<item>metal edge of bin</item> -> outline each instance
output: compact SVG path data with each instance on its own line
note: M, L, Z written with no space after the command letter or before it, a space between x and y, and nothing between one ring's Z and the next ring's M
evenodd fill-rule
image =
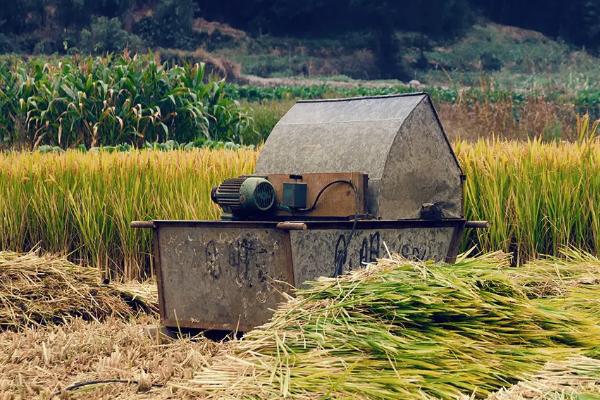
M453 232L451 240L448 247L448 252L445 259L445 262L451 264L455 262L458 254L460 245L467 221L463 220L461 223L456 225Z
M461 218L455 218L451 219L433 220L414 219L392 220L357 220L355 225L354 220L299 220L293 222L304 223L307 229L350 229L354 226L358 229L375 229L379 228L384 229L413 228L437 228L461 226L471 222ZM163 227L199 227L222 228L255 228L276 229L279 221L233 221L211 220L156 220L151 222L156 229Z
M384 99L405 97L426 96L430 96L425 92L413 92L409 93L400 93L383 95L361 96L340 98L322 99L301 99L296 101L296 103L321 103L340 102L355 101L375 99Z
M164 310L165 310L165 302L163 286L162 268L160 255L159 236L159 229L155 226L153 227L152 250L152 254L155 270L157 282L158 291L159 313L160 320L162 321L166 318Z
M190 226L188 223L193 223L191 226L207 226L204 222L209 222L208 227L212 227L212 222L218 222L220 227L227 228L237 227L237 224L226 221L168 221L151 221L153 226L153 249L152 253L156 267L157 284L158 288L159 311L160 321L163 326L173 329L212 330L226 331L245 332L255 328L257 326L239 323L221 323L207 322L200 320L172 319L166 317L166 303L165 299L160 255L159 236L160 226L172 226L170 222L175 222L177 226ZM286 282L291 289L295 284L295 278L293 270L291 241L288 233L285 238L282 248L286 259ZM276 224L268 222L269 228L276 228ZM247 228L253 223L247 222L242 225ZM264 223L261 223L253 228L259 228L264 227ZM149 224L147 225L139 228L149 228ZM221 225L222 222L227 222L226 226Z
M178 328L205 331L217 330L218 331L247 332L250 330L255 328L256 326L251 325L237 324L229 324L225 323L221 324L215 323L204 323L200 321L178 320L169 319L165 319L161 318L161 323L162 325L172 329L176 329Z

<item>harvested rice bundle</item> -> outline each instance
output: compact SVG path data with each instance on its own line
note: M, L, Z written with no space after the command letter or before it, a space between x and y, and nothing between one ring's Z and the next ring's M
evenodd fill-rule
M24 254L9 252L0 252L0 330L18 330L30 326L61 323L72 317L80 317L84 319L102 319L107 316L114 315L124 318L134 315L139 308L150 310L155 307L152 302L144 299L139 294L134 297L131 293L99 284L100 277L96 269L77 266L62 257L46 255L41 256L33 252Z
M600 399L600 360L577 355L558 362L550 362L538 373L526 381L521 382L509 388L500 390L489 397L488 400L567 400Z
M572 292L580 289L593 288L600 284L600 258L584 251L571 248L560 249L558 257L549 256L532 261L518 268L512 268L502 270L517 284L523 287L529 298L559 298L568 296Z
M119 293L122 298L134 309L144 311L145 313L158 315L158 298L157 283L154 281L139 282L135 281L131 281L126 283L111 283L110 286Z
M398 258L383 260L367 269L337 279L323 278L297 293L298 297L279 308L271 322L252 332L242 341L226 350L210 367L200 370L192 381L181 385L191 392L214 398L279 398L284 395L299 399L328 398L345 398L414 399L433 398L452 399L464 396L484 397L501 388L509 386L540 370L548 361L563 359L572 354L574 348L593 348L600 340L599 327L591 320L529 299L527 288L508 272L508 258L499 253L473 259L461 259L454 265L409 262Z

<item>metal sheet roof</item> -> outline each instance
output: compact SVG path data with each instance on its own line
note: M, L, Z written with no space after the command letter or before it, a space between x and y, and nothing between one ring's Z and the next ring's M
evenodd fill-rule
M455 197L452 201L457 202L454 186L459 186L462 192L462 183L454 179L462 173L427 93L327 100L297 102L277 124L265 144L256 166L256 174L280 173L291 174L326 172L361 172L369 174L368 206L375 215L392 219L403 218L419 218L415 203L433 196L427 191L433 188L430 183L436 183L441 196ZM421 193L395 194L388 192L409 175ZM394 211L381 209L384 203L395 206L404 199L405 210ZM428 184L419 184L418 173L429 173Z

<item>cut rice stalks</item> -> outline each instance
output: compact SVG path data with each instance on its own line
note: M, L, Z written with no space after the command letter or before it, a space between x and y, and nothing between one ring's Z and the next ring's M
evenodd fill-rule
M279 308L271 322L249 333L242 341L226 347L210 366L199 370L192 381L173 384L186 391L210 398L282 398L307 399L322 398L431 399L482 398L534 375L548 363L565 359L576 354L594 355L600 343L600 327L588 308L576 310L571 306L578 297L569 298L570 294L592 289L600 295L600 262L582 255L572 268L553 259L517 268L509 268L509 258L501 252L475 258L461 258L453 265L411 262L400 258L381 260L377 264L337 279L323 278L298 291L297 298Z
M548 363L542 371L526 381L521 382L507 389L502 390L490 396L487 400L596 400L600 399L600 360L581 356L575 356L563 361Z
M101 320L109 316L128 318L141 311L152 312L156 310L155 295L149 285L124 286L121 290L118 285L110 286L100 284L100 277L97 269L78 266L61 257L48 255L39 255L33 252L23 254L10 252L0 252L0 330L20 330L27 327L51 324L63 323L70 319L77 317L87 320Z

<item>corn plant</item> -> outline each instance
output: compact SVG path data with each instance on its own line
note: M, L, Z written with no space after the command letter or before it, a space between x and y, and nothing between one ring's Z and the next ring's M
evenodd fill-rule
M158 64L150 57L124 55L104 58L68 58L58 61L35 59L27 63L17 60L0 62L0 136L5 147L10 145L35 148L41 145L52 145L66 148L81 145L88 147L126 143L139 146L147 142L164 142L170 140L181 142L191 142L197 139L256 143L260 140L253 130L250 115L225 93L224 82L206 78L204 64L168 67Z

